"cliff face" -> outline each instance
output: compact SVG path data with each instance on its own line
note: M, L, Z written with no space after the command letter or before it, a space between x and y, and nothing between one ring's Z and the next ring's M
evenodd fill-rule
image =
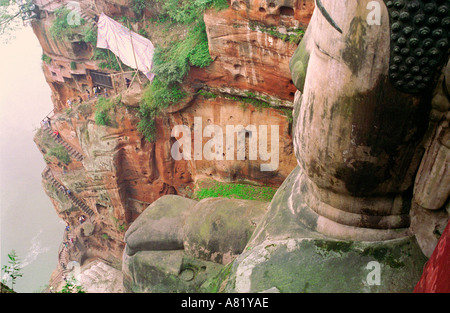
M156 140L149 143L138 130L140 115L139 108L148 80L141 74L127 90L123 78L133 79L131 71L122 68L111 53L98 54L92 39L87 41L89 30L96 29L95 20L102 12L147 37L157 46L172 45L176 39L185 37L188 32L186 25L165 24L159 19L163 10L161 1L147 1L148 7L139 13L132 9L134 0L84 0L78 2L83 25L60 38L55 37L52 28L59 8L71 2L67 1L35 0L41 10L40 19L33 21L33 28L43 48L43 71L51 88L55 110L50 115L51 127L45 124L36 134L35 140L48 165L43 174L44 187L59 214L70 226L66 236L69 247L62 246L58 262L63 270L70 259L82 263L93 258L103 258L115 262L123 256L125 230L155 201L162 198L154 207L169 200L169 205L150 219L150 224L158 223L175 208L184 208L202 180L211 180L278 187L284 181L289 185L297 163L293 148L292 121L298 118L292 113L293 103L302 103L300 88L306 72L304 59L309 46L297 47L311 18L314 7L314 0L228 1L228 8L223 10L207 9L203 15L212 63L204 68L192 67L180 86L188 96L165 109L155 118ZM430 256L448 220L448 89L448 65L434 93L428 129L419 148L425 152L424 157L416 159L418 170L399 183L413 186L411 210L411 227L425 255ZM193 150L197 144L207 150L212 134L204 135L209 126L215 126L214 136L222 130L225 141L228 134L226 126L244 126L244 157L238 160L235 151L229 155L227 149L216 151L211 159L176 160L171 153L174 143L186 134L172 136L172 130L181 125L190 131L188 142ZM184 228L185 234L176 234L181 246L187 247L189 257L176 249L173 255L166 251L152 255L152 262L159 265L160 257L171 255L166 266L173 271L175 263L185 267L192 256L201 258L206 253L206 261L220 262L223 267L238 255L245 243L239 242L234 253L224 252L214 245L225 237L219 232L206 248L191 238L203 229L193 219ZM312 139L313 132L303 131L307 135L300 140L303 147L308 140L315 150L323 139L333 143L356 136L358 129L352 126L351 132L344 136L323 121L325 115L315 114L326 135ZM279 159L262 159L258 148L254 139L260 137L265 126L268 137L277 132L279 140ZM298 205L315 193L288 199L287 188L282 186L279 199L270 206L284 208L286 203ZM109 77L112 83L105 101L94 97L92 90L101 77ZM311 64L310 75L320 92L325 83L323 72ZM142 242L149 244L146 237L139 237L138 225L132 229L136 236L130 239L138 252ZM298 160L302 167L310 166L313 174L326 168L303 158ZM231 222L238 214L229 214L222 224L211 223L212 234L221 225L227 232L228 218ZM97 113L107 105L109 123L99 123ZM212 201L202 209L213 217L216 204ZM339 154L338 149L325 149L324 160ZM270 230L291 233L284 222ZM311 109L301 108L309 115L319 108L313 98ZM276 171L261 171L262 167L274 161ZM125 273L127 288L133 288L132 274ZM370 180L376 173L366 168L360 171ZM245 228L249 235L257 224L251 220ZM318 175L324 185L334 183L323 175ZM219 268L215 262L208 265L216 275ZM295 184L292 188L292 195L304 190ZM200 125L203 136L196 138L194 131ZM292 74L289 68L289 62L300 70ZM138 264L136 257L130 254L129 264ZM174 231L169 225L162 223L164 230ZM269 140L268 153L276 147ZM361 60L349 58L356 67ZM358 188L367 181L358 181L354 187ZM382 135L390 129L389 125L382 128ZM401 221L409 228L409 218ZM170 199L176 199L178 206L172 205ZM366 158L366 151L356 151ZM165 244L166 237L155 245ZM345 106L357 99L349 98ZM348 115L347 110L342 110L342 117ZM338 175L332 179L342 179L344 175ZM384 56L380 51L375 54L380 58ZM162 197L166 195L177 195L182 197ZM340 124L336 116L332 123ZM203 203L191 207L202 208ZM172 274L178 276L178 267ZM355 173L346 178L353 180Z
M307 25L313 9L313 1L278 1L276 5L268 3L260 6L258 1L231 1L229 8L221 11L209 10L204 14L210 52L214 60L210 66L203 69L192 67L182 86L190 94L185 100L169 108L156 118L157 139L154 143L147 142L137 128L139 117L139 104L143 86L136 80L128 91L124 91L124 83L119 71L102 68L101 60L94 60L94 47L85 41L80 30L74 30L69 39L59 40L52 37L50 29L55 19L55 11L66 2L42 1L36 1L41 10L41 18L31 24L45 54L51 60L43 63L44 74L51 88L55 109L51 116L51 131L43 128L36 136L35 141L47 160L48 168L43 172L44 186L61 217L76 229L77 242L72 249L67 249L68 259L81 262L92 257L120 258L123 250L123 235L129 224L137 218L147 206L162 196L170 194L191 196L199 179L211 179L227 182L243 182L278 187L297 164L293 154L290 117L295 90L289 70L289 60L297 46L301 28ZM203 128L212 124L225 131L227 125L241 125L254 131L247 138L245 160L238 160L174 160L170 152L175 139L170 136L175 125L185 125L192 129L200 120ZM132 21L131 26L135 31L144 28L156 46L161 39L152 33L153 24L146 21L158 14L158 4L151 10L144 10L144 19L137 19L130 7L132 1L79 1L84 25L95 29L94 17L102 12L117 19L124 17ZM280 152L277 171L261 172L261 165L269 163L260 159L250 160L249 155L251 135L258 135L259 126L267 126L270 134L272 125L278 126ZM95 122L96 100L91 89L94 85L91 75L96 72L111 73L115 88L108 89L109 96L115 103L109 126L102 126ZM67 165L50 153L55 147L55 129L72 159ZM80 226L79 219L83 215L90 219ZM61 185L72 192L72 196L61 190ZM210 138L204 136L202 140L203 147ZM142 74L140 78L144 84L146 79ZM124 74L131 79L131 73ZM89 100L86 89L90 91Z

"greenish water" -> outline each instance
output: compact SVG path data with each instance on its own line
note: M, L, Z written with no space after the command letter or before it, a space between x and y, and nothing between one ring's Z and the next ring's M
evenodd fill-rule
M34 133L40 122L52 109L51 92L43 74L41 64L42 50L37 39L30 28L25 28L15 32L16 38L7 44L0 43L0 187L1 235L0 240L1 266L7 264L7 254L14 249L23 265L23 277L18 279L14 289L18 292L37 292L47 285L52 271L56 268L58 248L61 242L65 224L58 217L41 184L41 173L46 166L42 156L33 141Z

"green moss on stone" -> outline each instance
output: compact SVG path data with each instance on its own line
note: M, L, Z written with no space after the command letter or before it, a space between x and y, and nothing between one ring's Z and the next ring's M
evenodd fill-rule
M314 242L317 248L318 248L327 252L329 252L346 253L350 251L353 244L353 242L349 241L350 242L344 241L340 241L320 240L315 240Z

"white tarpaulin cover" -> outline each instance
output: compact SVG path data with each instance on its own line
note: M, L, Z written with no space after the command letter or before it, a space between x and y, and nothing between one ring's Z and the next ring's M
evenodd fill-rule
M154 47L150 40L134 32L102 13L99 18L98 25L97 47L110 50L125 64L130 67L141 70L151 81L154 75L150 72L152 68L152 60L154 52Z

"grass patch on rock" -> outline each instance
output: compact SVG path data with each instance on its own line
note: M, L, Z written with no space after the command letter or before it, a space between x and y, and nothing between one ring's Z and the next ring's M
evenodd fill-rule
M199 200L210 198L219 198L217 197L231 198L249 200L253 200L266 202L270 202L278 189L272 187L266 186L258 186L246 184L238 183L226 183L215 181L201 181L198 185L194 194L194 199Z

